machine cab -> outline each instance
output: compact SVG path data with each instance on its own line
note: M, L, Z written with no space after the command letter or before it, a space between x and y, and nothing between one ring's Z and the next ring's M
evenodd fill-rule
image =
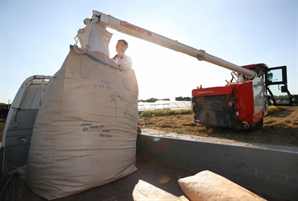
M247 69L254 70L259 77L263 78L267 90L268 102L269 105L282 106L289 106L293 105L292 95L290 93L287 86L287 73L286 66L272 67L269 68L266 64L262 63L260 64L255 64L243 66L242 67Z

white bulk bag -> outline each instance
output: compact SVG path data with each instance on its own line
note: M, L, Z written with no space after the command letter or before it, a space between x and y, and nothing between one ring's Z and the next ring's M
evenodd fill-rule
M83 191L87 189L108 183L128 175L136 171L135 163L137 126L138 87L136 77L133 70L123 72L118 69L113 61L107 56L106 52L89 51L85 54L78 54L71 49L62 66L49 82L36 118L32 136L27 169L27 183L33 192L49 200L60 198ZM108 38L109 33L100 27L96 27Z

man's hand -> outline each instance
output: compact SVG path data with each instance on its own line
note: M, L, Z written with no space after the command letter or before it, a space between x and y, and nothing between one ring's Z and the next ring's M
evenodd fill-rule
M123 71L123 67L122 69L121 64L118 65L120 71Z

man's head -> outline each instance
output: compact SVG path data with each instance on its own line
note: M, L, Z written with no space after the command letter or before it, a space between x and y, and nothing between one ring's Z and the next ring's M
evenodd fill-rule
M117 53L124 53L128 47L128 44L125 40L121 39L120 41L119 39L116 45L116 49Z

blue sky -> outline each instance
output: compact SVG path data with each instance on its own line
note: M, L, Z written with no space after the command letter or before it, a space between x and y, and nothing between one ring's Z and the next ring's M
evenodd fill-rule
M59 70L69 51L69 45L76 43L74 38L80 28L84 28L83 19L92 17L92 10L97 10L104 13L180 42L197 49L203 49L208 53L238 65L243 65L257 63L265 63L271 67L286 65L288 74L288 86L291 94L298 94L298 55L298 1L175 1L54 1L50 0L42 1L25 1L1 0L0 58L0 102L6 103L11 102L23 81L28 77L34 75L52 75ZM126 53L133 58L133 67L136 73L139 86L139 99L148 99L152 97L161 99L168 98L172 100L177 96L190 97L192 90L201 84L203 87L222 86L231 79L230 70L201 61L187 55L164 48L118 32L116 30L108 29L113 35L109 46L110 56L116 55L115 49L116 41L121 38L129 41L129 48Z

